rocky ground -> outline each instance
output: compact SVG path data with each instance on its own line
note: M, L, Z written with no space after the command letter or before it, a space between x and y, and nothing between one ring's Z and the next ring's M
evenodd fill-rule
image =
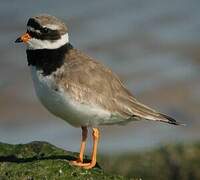
M107 179L117 179L147 180L170 180L196 180L200 179L200 173L199 169L200 165L200 143L188 144L164 145L156 149L140 152L121 154L110 156L99 156L99 164L91 170L86 170L69 165L69 161L74 159L79 154L63 150L45 142L30 142L32 143L13 145L0 143L0 180L33 180L42 179L46 180L65 179L88 179L92 180L94 179L98 180ZM87 157L84 161L88 161Z
M60 179L58 180L67 179L91 179L89 180L96 179L127 179L123 177L118 175L112 175L104 172L98 165L91 170L87 170L75 167L70 165L69 162L70 160L74 160L77 155L77 153L68 152L58 148L48 143L44 142L31 142L33 143L26 144L12 145L1 143L0 146L0 180L38 180L53 180Z

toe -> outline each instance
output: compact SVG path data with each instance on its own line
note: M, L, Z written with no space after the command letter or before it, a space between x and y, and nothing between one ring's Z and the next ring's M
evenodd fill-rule
M94 163L90 162L92 163L87 163L88 165L82 167L85 169L90 169L94 167L95 167L96 163Z
M88 166L92 163L85 163L78 161L70 161L70 164L74 166L83 167Z

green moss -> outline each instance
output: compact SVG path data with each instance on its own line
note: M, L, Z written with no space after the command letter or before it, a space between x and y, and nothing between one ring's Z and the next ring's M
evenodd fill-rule
M70 160L74 160L78 153L69 152L58 148L48 143L44 142L31 142L33 143L26 144L12 145L8 144L0 143L0 179L5 180L9 179L10 180L42 180L40 179L49 180L53 180L60 179L58 180L75 179L91 179L89 180L96 179L127 179L121 176L106 174L98 165L91 170L87 170L72 166L69 163Z
M74 160L78 154L76 153L66 151L44 142L31 142L33 143L26 144L12 145L0 143L0 180L7 180L43 180L81 179L99 180L106 179L129 179L138 180L142 179L165 180L175 180L200 179L200 143L171 145L166 145L156 149L143 152L126 153L126 154L114 156L101 156L100 161L101 165L106 172L103 171L98 165L91 170L87 170L72 166L69 163L70 160ZM129 178L117 175L112 174L120 174Z

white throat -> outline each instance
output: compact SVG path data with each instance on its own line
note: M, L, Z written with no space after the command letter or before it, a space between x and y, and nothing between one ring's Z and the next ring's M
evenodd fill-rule
M60 39L54 41L48 40L42 40L34 38L32 38L28 41L27 45L27 49L33 49L31 50L38 49L56 49L60 47L69 42L69 40L68 33L67 33L63 35L62 35Z

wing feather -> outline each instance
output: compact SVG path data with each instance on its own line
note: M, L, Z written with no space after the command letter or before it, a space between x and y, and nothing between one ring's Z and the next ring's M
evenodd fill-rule
M88 104L93 104L99 106L112 112L120 115L122 119L126 120L130 120L130 118L139 119L143 119L159 121L166 122L173 124L178 124L175 120L152 109L145 105L137 101L134 97L124 86L116 74L113 73L110 69L95 61L95 60L79 51L74 49L72 49L66 56L65 64L63 69L55 73L55 77L60 77L56 79L61 85L71 96L73 98L81 103Z

